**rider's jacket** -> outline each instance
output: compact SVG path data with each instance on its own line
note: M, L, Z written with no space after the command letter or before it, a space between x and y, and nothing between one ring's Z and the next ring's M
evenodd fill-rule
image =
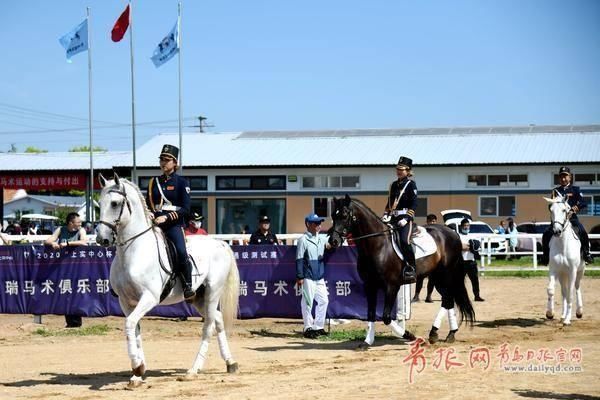
M189 216L191 203L189 181L185 178L174 173L168 176L164 175L151 179L149 183L147 195L147 204L156 217L166 215L167 217L166 227L176 226L176 225L184 227Z
M564 186L559 185L552 190L552 199L560 195L567 198L567 202L571 208L575 207L578 209L573 212L571 219L577 219L577 212L587 207L587 204L584 199L581 192L580 187L569 184Z
M417 187L415 182L406 177L401 180L396 180L390 185L387 203L385 209L386 213L396 217L403 216L404 218L413 219L415 215L415 211L417 206Z

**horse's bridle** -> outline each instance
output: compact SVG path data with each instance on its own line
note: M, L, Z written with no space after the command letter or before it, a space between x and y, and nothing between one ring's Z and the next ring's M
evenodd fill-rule
M393 228L389 228L382 231L355 237L352 237L352 241L355 241L371 237L383 235L391 231L396 230ZM347 217L344 225L352 226L358 222L358 218L354 214L352 207L347 207L349 212L349 216ZM337 233L343 241L347 238L348 228L344 227L345 228L341 232L333 228L333 232Z
M124 200L121 204L120 212L117 218L112 223L101 220L97 224L102 224L108 226L112 231L115 238L118 237L118 230L121 220L125 206L126 204L130 215L131 215L131 205L127 196L127 194L121 184L119 190L115 189L109 190L108 193L116 193L122 196ZM116 242L117 246L123 246L128 243L134 240L145 233L149 231L153 228L152 223L148 228L124 241Z
M551 219L551 223L552 225L557 224L561 226L562 227L561 234L561 236L564 231L565 227L569 222L570 224L570 219L574 212L572 208L565 201L565 203L569 208L569 210L566 214L564 222L559 222L554 220L554 216L552 215Z

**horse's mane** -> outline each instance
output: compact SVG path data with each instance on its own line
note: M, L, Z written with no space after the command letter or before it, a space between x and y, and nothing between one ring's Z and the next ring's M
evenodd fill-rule
M139 198L141 204L143 208L144 214L147 221L147 222L151 223L151 213L148 207L147 206L145 198L137 185L136 185L132 182L124 178L119 178L119 181L125 184L130 187L135 191Z
M369 215L377 220L379 220L379 216L366 205L365 203L360 200L356 198L351 198L351 203L353 203L359 207L363 212Z

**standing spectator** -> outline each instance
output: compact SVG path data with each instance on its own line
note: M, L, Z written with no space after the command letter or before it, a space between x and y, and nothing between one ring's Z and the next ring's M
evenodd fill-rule
M481 302L486 300L480 297L480 291L478 275L478 271L476 259L480 258L479 249L480 251L481 243L477 240L467 238L470 230L470 219L464 218L461 222L459 235L462 242L462 248L463 250L462 254L466 273L471 281L473 290L475 297L475 301Z
M505 222L506 221L502 220L499 222L499 226L496 228L496 232L497 234L501 234L503 235L507 233L506 230Z
M304 323L303 337L313 339L319 336L328 334L323 330L325 321L328 304L328 291L324 280L325 268L323 257L325 250L332 248L328 243L329 235L319 235L323 219L316 214L310 214L305 217L306 232L298 239L296 261L296 284L302 291L301 309ZM312 314L313 300L317 303L314 320Z
M192 215L192 220L188 224L184 232L186 236L191 235L207 235L207 231L204 229L202 227L204 217L195 212Z
M415 289L415 293L412 302L420 302L419 296L422 289L425 277L423 276L417 278ZM427 303L432 303L433 301L431 297L434 289L434 281L428 276L427 293L425 301ZM426 224L429 225L433 224L437 224L437 216L434 214L428 214L426 218Z
M5 233L9 234L10 235L20 235L22 234L22 230L20 224L16 222L11 222L7 227L5 231Z
M508 236L508 252L509 254L515 252L517 247L518 237L517 238L518 233L516 225L512 217L509 217L508 219L507 217L508 225L505 232ZM509 259L513 258L509 255L508 259Z
M270 218L265 215L258 219L259 226L257 230L250 236L249 244L254 245L275 245L279 244L278 240L275 234L271 232L270 227Z
M31 223L27 231L27 235L38 235L39 229L39 225L37 224Z
M87 246L87 236L85 231L82 227L81 220L79 214L72 212L67 215L66 220L66 226L57 228L55 231L43 244L51 246L56 250L70 246ZM71 328L82 327L82 317L78 315L65 315L66 327Z

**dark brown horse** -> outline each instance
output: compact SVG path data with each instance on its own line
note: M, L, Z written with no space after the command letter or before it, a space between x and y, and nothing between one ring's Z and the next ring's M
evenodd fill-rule
M364 283L365 292L367 297L369 330L365 341L369 346L373 342L369 338L376 316L377 290L383 289L384 297L383 322L388 326L392 321L391 312L401 285L406 284L403 280L402 270L404 263L394 251L391 241L390 228L371 210L364 203L347 195L343 198L333 200L334 205L332 214L333 224L329 241L333 247L340 246L347 235L351 234L358 252L357 266L359 274ZM444 316L448 314L450 329L446 342L453 342L455 332L459 329L454 308L456 302L460 312L460 322L465 321L472 325L475 320L475 312L469 299L464 280L465 276L463 265L461 240L455 232L442 225L426 225L426 230L433 237L438 249L431 255L418 259L416 263L417 276L429 275L429 279L433 279L435 287L442 297L442 306L433 324L429 337L431 343L438 340L437 331ZM405 337L415 337L407 331Z

